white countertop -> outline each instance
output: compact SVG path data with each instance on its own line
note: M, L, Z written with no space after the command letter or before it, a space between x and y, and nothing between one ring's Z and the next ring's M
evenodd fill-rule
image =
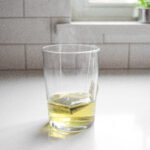
M97 101L96 112L96 117L95 124L88 130L79 134L69 137L66 139L58 139L48 138L47 134L43 134L41 131L44 126L48 121L45 89L41 71L30 71L26 72L20 71L16 72L14 71L10 72L2 71L0 73L0 150L64 150L115 150L150 150L150 71L143 70L139 71L119 71L101 71L100 82L100 87Z

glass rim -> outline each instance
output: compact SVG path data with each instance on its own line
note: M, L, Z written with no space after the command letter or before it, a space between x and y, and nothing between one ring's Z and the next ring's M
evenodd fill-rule
M50 45L47 45L42 47L42 52L44 53L48 53L63 54L77 54L86 53L90 53L99 52L100 50L100 48L99 47L95 45L85 44L54 44ZM80 51L61 51L51 50L47 48L59 47L57 46L81 46L90 48L92 49L83 51L82 50Z

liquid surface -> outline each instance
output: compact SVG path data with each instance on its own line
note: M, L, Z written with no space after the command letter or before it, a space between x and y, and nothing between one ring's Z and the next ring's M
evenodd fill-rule
M69 94L58 94L54 95L48 99L48 106L49 112L50 122L54 124L58 127L66 127L73 128L85 126L93 122L93 118L95 109L95 101L92 101L89 95L85 93L71 93Z

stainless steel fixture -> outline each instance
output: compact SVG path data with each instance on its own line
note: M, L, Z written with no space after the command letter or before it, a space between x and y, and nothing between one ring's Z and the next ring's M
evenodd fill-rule
M139 19L138 17L139 22L146 23L150 23L150 8L139 8Z

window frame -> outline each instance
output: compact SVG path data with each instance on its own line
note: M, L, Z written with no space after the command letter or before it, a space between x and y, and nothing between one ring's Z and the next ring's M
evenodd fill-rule
M134 8L135 3L99 3L89 3L88 0L72 0L72 20L75 21L132 21L136 20L136 15L137 13L135 7Z

